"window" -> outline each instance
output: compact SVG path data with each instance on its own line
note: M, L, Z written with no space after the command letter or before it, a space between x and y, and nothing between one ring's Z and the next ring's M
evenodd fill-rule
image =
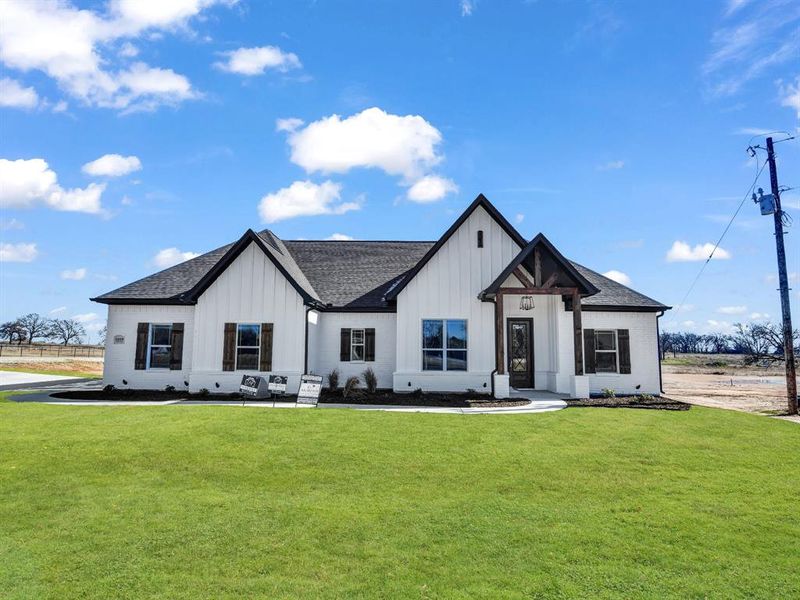
M467 320L423 320L422 329L422 370L441 371L467 371Z
M260 339L261 327L257 324L238 324L237 329L236 362L236 370L257 370L259 367Z
M350 360L353 361L365 361L365 329L351 329L351 337Z
M151 324L150 329L148 356L148 368L153 369L169 369L170 365L172 328L171 324Z
M617 343L617 333L613 330L595 330L595 367L597 373L618 373Z

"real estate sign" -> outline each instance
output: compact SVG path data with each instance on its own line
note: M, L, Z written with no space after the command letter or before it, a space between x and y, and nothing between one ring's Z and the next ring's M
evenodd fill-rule
M268 390L270 393L285 394L287 385L288 377L284 375L270 375L268 383Z
M311 375L302 375L297 400L297 405L317 406L322 386L323 379L321 376Z
M260 376L254 375L243 375L239 390L242 394L249 397L258 398L266 397L269 393L267 389L267 383L265 379Z

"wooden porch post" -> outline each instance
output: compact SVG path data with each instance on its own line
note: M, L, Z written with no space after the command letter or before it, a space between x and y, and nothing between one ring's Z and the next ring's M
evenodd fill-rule
M572 293L573 322L574 330L574 349L575 371L575 376L580 376L584 374L583 361L583 347L582 324L581 301L580 295L577 290Z
M496 370L499 375L503 375L505 372L504 345L503 308L503 292L497 292L495 299L495 334L496 356Z

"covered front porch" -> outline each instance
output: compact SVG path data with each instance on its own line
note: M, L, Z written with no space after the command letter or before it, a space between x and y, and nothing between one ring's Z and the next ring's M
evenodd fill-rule
M543 235L539 234L515 257L493 283L480 294L480 300L494 303L495 330L495 372L493 376L493 389L495 398L505 398L523 393L555 393L569 397L589 397L589 383L584 371L581 299L598 292L596 288L582 276L576 270Z

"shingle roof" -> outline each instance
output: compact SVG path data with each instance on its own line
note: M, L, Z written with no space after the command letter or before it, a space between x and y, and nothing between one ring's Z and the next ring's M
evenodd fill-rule
M573 261L570 261L577 271L582 275L600 291L596 294L582 299L581 305L591 307L595 306L659 310L666 310L671 308L634 290L612 280Z
M415 266L435 242L373 241L286 241L286 246L325 304L350 308L378 308L386 306L383 297L391 286L404 274Z
M429 241L283 241L267 229L257 234L271 255L310 297L324 304L339 308L374 310L387 307L384 295L397 285L419 262L436 242ZM187 296L236 244L228 244L195 258L146 277L92 299L104 303L122 303L182 304L193 303L193 299ZM580 274L600 290L597 294L583 299L583 305L588 307L605 306L621 309L662 310L668 307L648 297L609 279L581 265L570 261Z

